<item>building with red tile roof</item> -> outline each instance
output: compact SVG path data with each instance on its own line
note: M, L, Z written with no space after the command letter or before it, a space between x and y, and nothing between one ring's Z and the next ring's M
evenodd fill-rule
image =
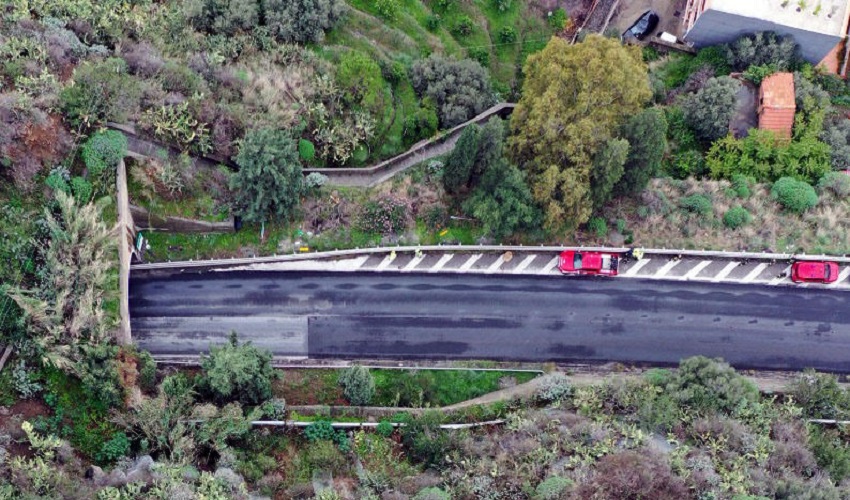
M773 131L780 137L791 138L796 108L794 80L792 73L783 72L774 74L764 79L759 89L758 122L759 129Z

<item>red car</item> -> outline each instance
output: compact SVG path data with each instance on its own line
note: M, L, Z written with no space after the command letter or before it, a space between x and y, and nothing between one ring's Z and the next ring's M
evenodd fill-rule
M799 283L803 282L820 283L833 283L838 279L839 273L839 267L837 263L829 261L795 261L791 268L791 278L793 282Z
M566 250L560 254L559 261L559 270L565 274L592 275L616 276L618 273L620 254L607 252Z

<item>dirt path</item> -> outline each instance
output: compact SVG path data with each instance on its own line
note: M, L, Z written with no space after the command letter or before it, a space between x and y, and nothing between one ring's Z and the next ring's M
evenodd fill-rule
M118 222L117 239L119 250L120 268L119 272L120 288L120 302L119 306L120 318L120 326L117 340L118 344L127 344L131 342L130 318L128 297L129 293L129 279L131 259L131 245L134 232L134 228L129 209L129 200L128 196L125 164L122 158L118 165L116 178L118 203L117 202Z

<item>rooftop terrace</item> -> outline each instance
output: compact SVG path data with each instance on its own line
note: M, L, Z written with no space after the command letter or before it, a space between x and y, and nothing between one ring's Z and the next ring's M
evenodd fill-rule
M850 16L850 0L706 0L705 5L706 9L712 9L746 17L760 19L787 26L791 26L810 31L843 37L847 32L847 23Z

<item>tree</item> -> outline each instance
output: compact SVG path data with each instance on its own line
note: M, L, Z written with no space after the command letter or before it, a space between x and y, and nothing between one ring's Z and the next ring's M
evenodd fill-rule
M444 186L447 192L455 194L467 188L471 180L476 159L478 155L479 147L479 143L480 127L475 124L471 124L464 128L454 147L446 159L442 177Z
M72 196L61 191L55 191L56 215L49 209L45 209L45 221L49 236L48 244L43 254L43 264L39 272L42 280L36 288L12 287L7 293L26 314L34 341L44 362L75 374L75 362L82 358L77 345L84 343L95 346L109 341L107 333L112 325L106 316L103 306L108 294L109 271L114 261L113 233L100 218L101 211L109 201L108 197L79 207Z
M598 210L610 199L615 186L623 176L625 163L628 157L630 143L624 139L609 139L596 154L593 160L593 168L591 172L591 197L594 208Z
M778 71L793 70L803 62L799 52L799 47L792 36L788 35L780 36L773 32L760 32L750 35L745 35L728 46L727 53L727 59L730 66L736 71L745 71L751 66L773 66Z
M838 170L850 169L850 119L844 118L828 122L820 136L821 140L830 146L831 150L831 164L833 169Z
M459 60L433 55L426 59L417 61L411 67L411 82L416 92L423 98L428 97L436 104L441 126L446 129L469 120L485 110L496 102L488 71L477 62L469 59Z
M358 365L354 365L342 371L338 379L339 385L343 387L343 391L345 396L352 405L359 406L369 405L375 393L375 382L368 368Z
M386 84L382 76L380 67L376 61L369 56L360 52L351 50L345 53L341 58L336 75L336 80L343 92L343 98L349 105L358 106L367 111L374 117L380 116L383 111Z
M463 205L464 211L480 221L485 231L498 239L502 239L521 229L532 228L540 217L522 171L510 164L504 158L484 172L479 185L475 189L472 195Z
M640 192L646 187L651 178L660 171L662 162L667 146L666 136L667 132L667 122L662 110L658 108L652 108L643 111L631 118L623 128L622 135L630 145L623 175L617 186L617 192L624 194L632 194Z
M475 185L483 174L503 158L504 153L503 149L505 134L505 129L504 122L500 117L493 116L481 127L478 139L478 148L473 169L471 184Z
M741 84L737 80L725 76L710 79L703 88L696 93L684 98L681 105L687 123L703 141L710 142L725 136L729 133L729 126L736 109L736 96Z
M274 36L283 42L310 43L317 43L323 41L325 32L333 27L343 13L344 3L339 0L264 0L264 16L266 24Z
M544 206L546 225L551 228L579 225L587 221L591 213L590 189L592 160L597 153L613 135L626 117L637 112L651 96L646 66L637 47L624 47L619 41L592 35L579 44L572 45L560 38L552 38L544 50L529 57L524 68L525 78L522 96L511 120L512 134L508 142L512 158L530 173L532 190L535 200Z
M781 177L788 176L816 182L830 169L830 151L827 145L812 137L806 137L790 142L778 138L772 131L760 130L751 130L746 138L736 139L730 135L715 142L711 147L706 158L706 165L710 171L712 177L730 179L737 175L749 176L761 181L773 181Z
M210 356L202 356L201 361L202 373L199 378L198 387L208 393L218 402L238 401L244 404L259 404L272 397L271 383L278 375L271 365L272 355L269 351L259 349L250 342L239 344L236 332L232 332L228 343L218 346L210 346Z
M236 193L236 205L243 218L250 222L264 222L274 218L285 220L290 220L300 205L300 198L304 191L301 165L296 141L289 132L271 129L261 129L247 134L243 141L235 160L241 169L231 178L231 187Z
M240 31L246 31L255 27L259 22L259 5L257 0L187 0L181 4L183 13L189 23L197 29L211 33L232 35Z

